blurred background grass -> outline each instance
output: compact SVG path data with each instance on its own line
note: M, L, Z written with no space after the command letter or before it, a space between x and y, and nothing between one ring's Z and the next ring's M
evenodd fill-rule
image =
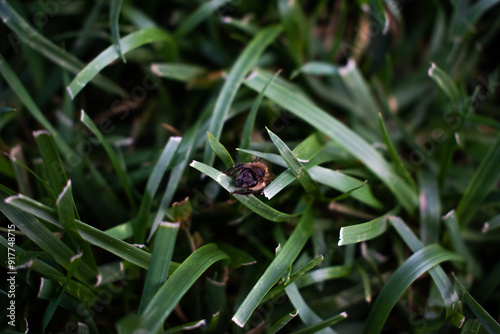
M25 332L24 316L32 332L65 332L73 325L91 332L129 332L134 328L177 331L196 324L198 332L265 332L302 330L345 333L400 332L478 333L498 330L500 269L498 258L500 143L498 42L500 25L498 1L287 1L257 2L243 1L62 1L5 1L1 3L0 116L0 170L2 190L2 259L8 260L8 224L16 224L16 266L30 262L29 268L17 268L17 326L9 329ZM269 161L276 179L262 196L228 195L233 183L220 172L236 154L244 163L259 156ZM406 282L399 293L391 274ZM421 269L405 276L399 268ZM377 305L377 296L386 301L382 309ZM453 272L462 283L455 287ZM82 259L69 260L82 251Z

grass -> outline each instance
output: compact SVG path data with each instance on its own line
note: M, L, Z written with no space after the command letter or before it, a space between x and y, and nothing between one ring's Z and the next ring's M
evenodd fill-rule
M498 119L500 70L495 42L500 39L499 1L487 0L438 3L379 1L295 1L253 2L220 0L172 2L144 1L48 2L10 0L0 2L1 31L0 60L0 252L2 265L15 284L1 280L1 326L7 333L48 332L132 333L143 328L148 333L175 333L189 330L198 333L499 333L500 265L496 251L500 238L500 123ZM238 161L248 162L263 158L275 176L261 194L239 195L233 179L222 172Z

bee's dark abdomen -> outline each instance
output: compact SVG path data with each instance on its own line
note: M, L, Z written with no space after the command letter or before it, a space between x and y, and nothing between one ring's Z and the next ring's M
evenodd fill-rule
M235 185L236 187L245 188L250 188L255 186L258 182L258 180L254 172L249 168L244 168L240 173L235 181Z

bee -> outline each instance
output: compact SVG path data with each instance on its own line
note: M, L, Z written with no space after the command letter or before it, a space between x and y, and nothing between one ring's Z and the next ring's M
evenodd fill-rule
M260 193L262 194L265 188L271 182L271 174L268 165L263 162L259 160L253 162L242 164L238 159L238 163L223 172L228 176L232 177L237 174L235 181L235 187L240 188L240 190L231 191L231 194L237 194L246 195Z

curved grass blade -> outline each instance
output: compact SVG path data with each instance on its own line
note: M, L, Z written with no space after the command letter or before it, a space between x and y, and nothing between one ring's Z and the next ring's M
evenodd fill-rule
M113 45L104 50L81 70L67 87L67 91L73 101L80 91L104 68L117 59L119 55L116 51L115 46ZM156 42L162 42L169 43L172 49L175 48L171 37L165 30L155 27L145 28L130 34L120 40L120 45L124 54L143 45Z
M137 216L133 224L134 237L137 242L143 242L146 234L146 231L149 226L149 221L151 206L154 198L165 172L170 165L176 152L182 138L180 137L170 137L162 152L160 157L155 166L148 180L145 191L143 195Z
M177 151L177 154L181 160L172 170L165 190L149 233L148 240L153 236L160 222L165 220L165 214L170 204L175 193L194 150L193 149L196 145L196 140L204 135L203 131L199 129L208 115L213 105L210 101L203 110L200 116L193 126L190 127L185 133Z
M159 227L155 239L154 246L148 271L144 285L144 288L139 305L138 314L141 314L144 309L149 303L155 294L160 288L162 284L166 281L169 270L177 236L180 225L180 223L176 223L162 222Z
M178 40L190 32L198 26L202 22L209 17L221 7L231 0L210 0L212 1L205 2L199 7L193 13L183 20L173 35Z
M496 215L498 216L493 217L488 221L483 224L482 233L487 233L494 230L498 229L500 226L500 215Z
M31 240L47 253L55 259L55 261L68 271L71 265L70 260L75 254L63 241L58 238L44 225L40 223L37 219L30 215L9 204L12 197L7 198L7 194L2 190L0 190L0 211L26 235ZM96 278L95 271L88 265L84 263L78 268L74 276L83 282L93 282Z
M72 187L70 179L56 200L56 207L60 223L63 227L64 230L68 235L74 247L78 252L82 252L84 261L89 265L94 275L98 274L97 264L96 263L91 249L89 244L83 240L79 234L75 218L75 214L76 208L72 193Z
M150 65L151 71L156 75L162 77L183 82L188 82L207 73L207 69L203 67L194 65L178 63L154 63Z
M88 332L89 327L91 333L98 333L99 331L95 323L92 315L86 305L82 304L82 301L68 293L67 290L63 292L58 305L73 314L78 314L81 322L78 323L79 330L84 333ZM52 300L57 291L57 283L50 279L41 276L40 288L38 292L38 298L41 299ZM68 286L76 282L70 280L67 285Z
M313 223L311 208L310 203L305 210L297 226L281 250L276 256L242 303L239 307L232 319L238 326L243 327L248 320L255 309L256 309L272 286L286 273L306 243L312 231Z
M255 122L255 118L259 109L259 107L263 99L265 91L267 90L267 88L281 72L281 70L278 70L272 79L270 79L262 91L259 92L259 94L252 105L252 107L245 123L239 147L242 149L249 149ZM244 157L240 160L246 161Z
M110 6L110 27L112 40L117 52L124 63L126 63L126 60L121 48L120 41L119 21L120 13L123 4L123 0L112 0Z
M126 166L118 156L117 154L111 146L111 144L106 140L101 132L87 114L86 114L82 108L81 113L81 122L96 136L99 141L103 146L111 162L113 167L117 174L122 184L126 194L129 202L135 211L136 205L134 199L134 189L131 181L126 171Z
M18 267L28 268L40 274L54 282L65 282L65 276L58 270L37 258L30 258L28 259L17 256L16 258ZM79 300L78 304L83 304L86 308L93 304L97 297L93 291L85 285L72 279L68 284L65 291L72 296ZM7 257L9 244L8 245L8 240L1 236L0 237L0 260L3 263L8 263ZM26 254L27 252L22 248L14 245L15 254Z
M25 87L1 54L0 55L0 72L19 99L26 107L34 118L46 129L50 132L59 148L67 160L76 159L77 155L70 147L47 119L29 94ZM0 3L1 6L4 3Z
M455 210L452 210L443 217L443 221L449 233L452 244L454 251L464 258L468 268L468 272L472 274L477 278L482 277L483 275L481 267L474 257L471 253L460 234L459 223L455 214Z
M284 43L289 55L297 65L298 64L302 63L308 44L310 44L309 39L309 34L311 34L308 19L301 7L302 5L300 2L283 0L279 0L277 3L278 10L283 28L287 39L288 39L287 43Z
M330 267L317 269L308 273L303 276L298 280L297 285L300 288L323 282L327 280L333 279L341 277L346 277L351 274L352 270L352 265L339 265Z
M432 244L420 249L407 259L394 273L389 279L384 286L372 307L364 327L364 333L376 334L380 333L390 312L405 290L421 275L433 267L444 261L460 261L463 259L456 254L443 249L442 247L436 244Z
M350 59L347 64L339 69L339 73L343 83L347 90L347 91L353 102L351 110L361 121L365 127L372 130L376 130L377 118L381 111L378 105L370 91L370 88L360 72L356 63L353 59Z
M321 262L323 261L324 257L322 256L318 256L310 261L290 275L283 281L278 285L268 292L264 298L263 298L262 302L264 302L271 299L275 296L281 292L288 286L300 279L302 279L306 273L312 269Z
M254 212L267 219L276 222L282 222L294 217L298 214L293 215L287 214L274 209L261 201L251 194L247 195L233 194L234 197L244 205ZM221 172L209 166L197 161L193 161L190 166L207 175L218 183L229 192L237 191L239 188L232 187L232 178Z
M500 333L500 324L486 312L482 306L474 299L457 278L454 275L456 285L461 295L461 299L463 299L467 305L484 327L490 334Z
M276 135L266 127L266 128L271 139L290 170L295 176L307 193L311 193L317 190L316 185L304 166L297 158L287 145Z
M270 328L268 333L270 334L274 334L281 330L284 326L285 326L294 318L298 315L298 313L296 309L294 312L289 313L285 315L281 318Z
M370 145L358 135L323 110L318 107L302 94L293 91L285 81L277 79L266 91L265 94L269 99L288 110L337 142L350 153L361 161L382 181L383 181L406 209L411 212L415 209L418 201L417 195L396 172L392 166ZM269 73L258 70L244 82L249 88L260 92L271 77Z
M15 43L21 42L38 52L42 54L57 65L73 73L77 73L83 68L85 64L77 58L63 49L57 46L38 32L11 7L7 1L0 1L0 16L2 20L15 34L8 36L15 38ZM111 80L99 75L92 81L102 89L111 93L120 95L124 95L124 90ZM17 44L14 49L17 53L19 50ZM15 45L13 42L11 45Z
M500 176L500 168L497 167L500 165L500 134L491 146L479 165L463 195L457 207L456 212L460 225L462 228L466 226L473 217L480 205L495 185Z
M383 138L388 150L388 152L394 164L396 169L400 174L404 180L406 180L409 185L414 189L416 189L415 183L408 170L401 159L389 136L381 113L379 113L379 124L382 134Z
M143 328L155 333L162 325L165 320L183 296L201 275L214 263L229 257L214 244L208 244L198 249L187 258L161 287L140 315L140 323L138 328Z
M349 196L354 198L376 209L382 209L383 205L373 194L370 188L366 185L366 181L362 181L338 171L334 171L330 169L318 166L314 166L308 170L312 178L317 182L346 193L349 193Z
M360 224L349 226L342 227L340 231L340 235L338 245L341 246L352 244L372 239L384 233L387 229L387 214L376 218L368 222Z
M226 167L227 168L229 168L235 165L233 160L231 156L225 147L209 132L207 132L207 136L210 146L215 153L222 161Z
M452 284L443 269L439 265L430 269L429 272L445 303L447 319L456 326L459 327L464 318L461 312L458 296ZM389 221L410 249L415 253L424 247L424 244L420 241L406 224L398 217L390 216Z
M338 75L339 71L339 67L335 65L326 62L316 61L312 61L303 65L297 69L291 74L290 79L294 78L301 73L313 75L327 76Z
M327 328L334 325L344 319L348 317L346 312L343 312L323 321L314 325L308 327L301 330L295 331L291 333L293 334L311 334L318 333L323 329Z
M428 76L436 82L441 89L450 100L453 103L458 101L462 96L458 88L448 74L440 68L434 63L432 63L428 71Z
M44 164L47 168L45 169L49 182L51 193L53 197L52 199L55 200L57 196L61 193L66 186L68 181L66 175L63 164L52 135L46 130L33 131L34 137Z
M174 327L168 329L168 330L160 332L163 334L184 333L187 331L191 331L200 328L203 330L206 328L207 323L205 319L194 321L187 323Z
M148 253L121 240L80 221L76 220L78 231L82 238L88 242L109 252L133 264L145 269L149 268L151 255ZM62 226L58 220L55 210L22 195L8 197L5 202L23 211L30 214L37 218L56 226L62 229ZM178 267L177 263L172 262L170 272L172 272Z
M78 253L70 259L70 267L67 272L66 278L62 286L59 287L54 296L50 300L49 304L46 309L42 319L43 331L45 332L48 325L52 319L56 310L62 299L64 294L64 291L68 285L71 280L71 278L75 273L82 258L82 253Z
M305 325L310 326L315 326L323 323L323 320L309 307L304 299L300 293L296 284L292 284L286 288L286 293L289 298L291 303L297 309L300 318ZM317 331L317 333L324 334L337 334L332 328L328 327Z
M260 31L260 33L254 37L237 59L230 71L218 96L214 110L211 119L208 131L213 134L216 139L219 139L222 132L223 125L235 96L248 72L254 67L260 56L267 46L273 42L281 31L280 26L271 26ZM212 165L214 160L214 153L210 148L210 144L206 142L203 160L208 165ZM259 91L263 89L264 85Z

